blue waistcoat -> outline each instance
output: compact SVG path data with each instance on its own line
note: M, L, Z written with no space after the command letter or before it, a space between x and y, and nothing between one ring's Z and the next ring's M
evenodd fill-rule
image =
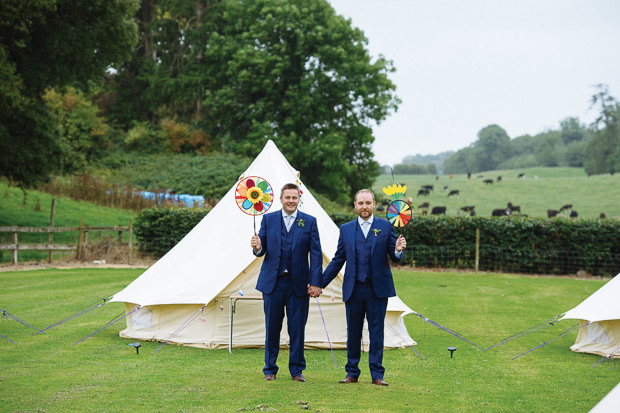
M287 231L285 222L282 216L281 219L281 247L280 260L278 272L278 275L283 273L285 269L286 270L291 271L292 255L292 250L293 234L295 225L294 221L291 226L290 231Z
M355 248L356 258L355 262L356 278L359 282L364 282L367 278L371 276L370 264L371 250L371 241L370 236L365 238L363 232L358 223L356 230L356 237Z

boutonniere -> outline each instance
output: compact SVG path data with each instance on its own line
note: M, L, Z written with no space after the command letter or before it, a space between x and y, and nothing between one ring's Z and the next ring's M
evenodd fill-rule
M372 231L374 232L375 238L381 231L381 229L372 229Z
M298 219L297 222L297 226L300 227L304 227L305 225L305 223L303 219Z

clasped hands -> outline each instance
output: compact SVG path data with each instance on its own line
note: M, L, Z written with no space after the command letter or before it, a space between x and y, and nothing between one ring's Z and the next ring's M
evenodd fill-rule
M317 286L311 286L309 283L308 286L308 294L312 297L319 297L322 293L322 288Z

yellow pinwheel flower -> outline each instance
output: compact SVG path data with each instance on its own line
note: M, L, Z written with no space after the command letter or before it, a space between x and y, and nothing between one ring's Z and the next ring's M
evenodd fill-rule
M407 189L407 185L402 185L398 184L400 185L388 185L387 188L383 187L383 192L388 196L392 197L396 199L400 198L405 193Z

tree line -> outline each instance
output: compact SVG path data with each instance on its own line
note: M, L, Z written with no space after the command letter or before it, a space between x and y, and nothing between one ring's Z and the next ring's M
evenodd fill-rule
M576 117L568 117L561 121L559 129L546 131L533 136L525 135L511 139L503 128L497 125L490 125L479 131L476 142L456 152L444 161L444 173L475 173L483 171L525 168L537 166L550 167L560 166L583 167L588 175L607 173L614 173L620 171L620 103L610 95L606 85L596 85L596 91L591 100L591 107L600 111L595 121L590 125L585 125Z
M373 141L372 125L385 119L400 104L389 76L395 67L384 56L370 57L364 33L334 11L326 0L93 0L86 2L75 0L5 0L0 11L0 133L4 151L0 152L0 173L12 183L26 188L47 180L54 174L80 173L114 154L190 154L202 156L224 153L253 158L271 138L309 186L333 199L347 199L356 188L369 187L380 171L371 149Z

